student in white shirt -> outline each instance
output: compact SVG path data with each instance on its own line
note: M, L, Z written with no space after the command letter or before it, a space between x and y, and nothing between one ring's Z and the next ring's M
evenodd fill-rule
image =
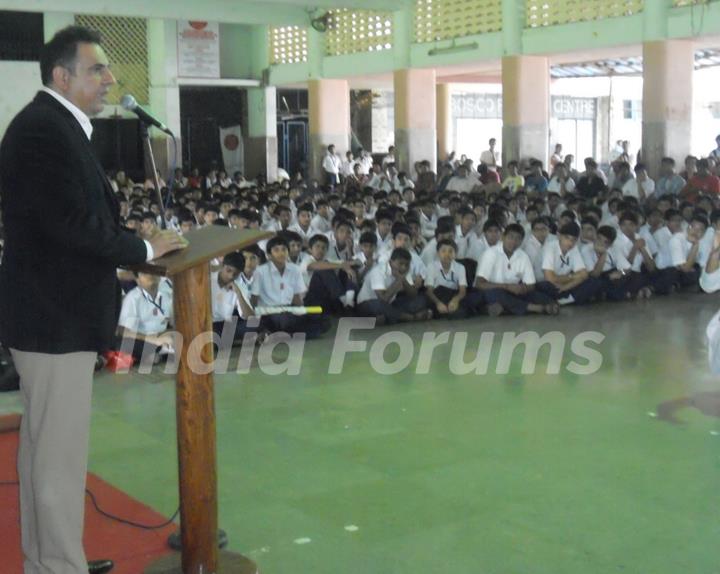
M359 248L356 253L354 261L357 262L356 269L357 281L358 287L361 287L365 278L371 269L376 265L378 257L376 249L377 247L377 234L373 231L366 231L361 234L358 242Z
M316 208L317 212L311 221L311 227L320 233L327 233L332 230L332 226L329 205L326 199L321 199L316 202Z
M392 252L392 227L394 219L391 213L385 209L382 209L377 211L375 218L377 229L376 233L378 238L377 249L378 256L382 255L385 252Z
M434 232L434 238L425 245L421 254L421 258L426 267L429 267L433 262L438 261L437 246L439 242L444 239L454 239L456 233L452 218L448 217L449 218L441 218Z
M411 232L410 227L401 222L396 222L392 228L393 243L391 248L394 250L400 248L408 250L411 255L411 261L409 274L416 289L421 289L427 274L427 267L424 263L419 255L412 249ZM384 251L378 255L378 263L383 264L388 262L392 252Z
M306 289L300 268L293 264L288 262L288 244L282 237L275 236L269 240L266 247L268 262L258 268L254 275L251 302L253 308L260 306L303 306L303 299ZM317 337L329 328L327 320L321 316L301 315L294 315L288 312L262 316L261 327L270 331L280 331L289 333L304 332L308 338Z
M543 281L545 277L542 266L543 260L543 247L550 237L555 237L550 235L550 225L547 216L542 216L535 219L532 223L531 233L527 235L522 246L523 251L527 254L530 259L534 271L536 282Z
M162 351L166 354L173 350L174 338L168 328L172 320L173 304L172 289L168 281L156 276L140 272L135 274L137 286L124 296L118 323L118 334L122 341L118 343L118 349L129 350L135 360L144 364L154 364Z
M614 245L619 251L631 264L630 278L628 282L628 288L632 297L649 298L652 294L652 288L657 276L657 268L651 246L638 234L639 218L637 214L631 211L624 211L619 217L619 227L620 231Z
M622 189L623 196L635 197L642 202L654 194L655 188L655 182L648 176L645 165L639 163L634 167L635 174L635 178L630 178L623 184Z
M560 228L557 242L546 242L543 251L543 268L545 280L537 284L537 289L555 299L561 304L585 304L597 296L602 286L600 280L590 277L577 245L580 234L580 229L577 223L571 222Z
M620 301L628 299L631 295L627 287L629 279L628 274L631 270L631 265L614 244L617 237L617 231L612 226L602 226L597 230L595 242L581 246L581 253L590 277L600 279L602 283L602 290L607 301Z
M236 283L245 267L245 259L241 253L235 252L226 255L223 259L221 268L210 276L212 310L213 320L213 330L220 338L220 348L226 350L235 342L242 340L245 333L255 329L248 326L248 319L255 314L247 295Z
M476 262L479 262L485 250L498 244L501 238L501 225L494 219L488 219L483 226L483 231L478 241L473 244L467 255L468 258Z
M711 221L712 225L713 239L708 252L707 262L703 268L699 283L702 289L707 293L713 293L720 290L720 211L716 210L711 213Z
M311 204L302 204L297 209L297 221L289 226L288 229L299 234L302 239L304 248L308 246L309 239L314 235L321 232L313 228L311 224L313 208Z
M701 242L709 225L707 218L703 215L696 214L691 219L689 228L685 231L675 232L668 243L671 266L660 271L655 285L655 293L660 294L671 294L681 288L697 289L702 268L706 265L707 258L705 253L701 253Z
M433 262L427 271L426 286L426 294L435 318L458 319L465 318L476 311L478 306L482 299L476 291L470 299L468 296L466 268L455 260L456 245L453 240L445 239L437 243L438 260Z
M527 255L520 247L524 238L524 230L521 225L514 223L508 225L503 234L502 241L484 252L478 266L474 285L482 292L490 316L498 316L504 312L520 315L528 313L541 313L554 315L559 312L558 305L552 297L535 290L535 276L531 261Z
M325 176L325 184L333 187L339 183L339 178L341 167L341 159L335 152L335 146L332 144L327 147L327 152L323 158L322 166Z
M357 310L359 316L375 317L378 325L395 323L397 322L429 319L433 314L427 307L427 300L425 296L418 293L409 274L411 259L410 252L402 248L397 248L392 253L389 261L384 264L378 263L367 275L358 295Z
M307 290L304 299L305 306L321 306L324 313L340 312L343 308L354 306L354 300L357 287L357 278L355 268L360 264L354 260L330 261L326 258L330 241L325 235L317 234L310 239L310 251L306 254L300 267Z

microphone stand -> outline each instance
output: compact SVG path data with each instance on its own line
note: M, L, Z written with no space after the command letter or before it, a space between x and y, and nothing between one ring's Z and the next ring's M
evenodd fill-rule
M161 229L167 229L167 223L165 217L164 201L162 197L161 189L154 156L149 135L148 125L144 121L140 120L140 134L143 142L146 155L149 159L150 165L152 172L152 179L154 183L157 198L160 211L161 221Z

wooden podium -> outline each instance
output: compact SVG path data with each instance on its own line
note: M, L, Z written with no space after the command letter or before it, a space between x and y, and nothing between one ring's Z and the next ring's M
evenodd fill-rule
M175 328L183 337L183 345L175 351L180 353L176 385L176 407L182 552L165 557L147 568L146 574L255 574L259 571L253 562L240 555L218 550L218 531L216 437L213 373L201 374L189 364L188 351L192 342L202 333L212 333L209 261L272 236L271 232L252 230L239 231L219 226L211 226L186 234L190 246L148 263L133 267L138 271L170 277L173 283ZM206 365L213 361L212 338L201 349L199 360Z

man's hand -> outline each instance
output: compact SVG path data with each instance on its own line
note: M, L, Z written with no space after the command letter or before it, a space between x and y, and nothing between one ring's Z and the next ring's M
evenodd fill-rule
M161 257L167 253L179 249L184 248L188 246L188 241L176 232L171 230L163 230L157 232L149 241L153 249L154 255L154 259Z
M637 238L634 242L634 247L640 250L645 248L646 244L645 240L641 238Z
M442 302L438 301L436 304L436 308L439 313L442 314L447 314L449 311L448 306Z

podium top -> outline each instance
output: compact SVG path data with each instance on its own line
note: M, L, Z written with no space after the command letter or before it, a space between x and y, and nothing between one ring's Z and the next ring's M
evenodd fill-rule
M183 236L188 240L189 244L186 248L169 253L162 257L142 264L132 266L133 270L156 275L171 276L231 252L237 251L244 247L255 244L259 241L274 236L273 232L261 230L237 230L226 227L214 225L191 231Z

